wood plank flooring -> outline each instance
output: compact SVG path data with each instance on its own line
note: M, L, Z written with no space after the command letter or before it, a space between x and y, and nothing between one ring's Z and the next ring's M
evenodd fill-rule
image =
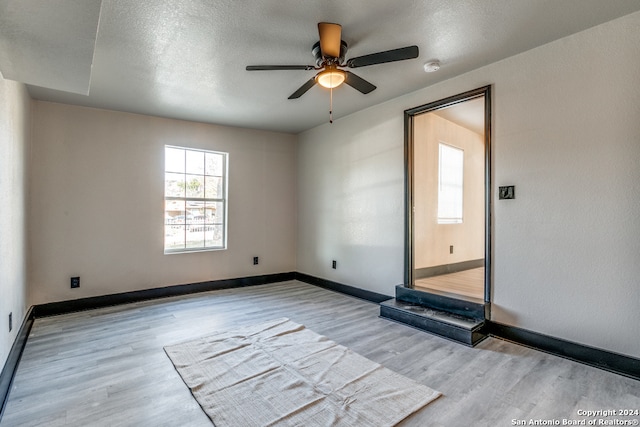
M419 290L434 290L442 292L451 293L484 300L484 267L480 267L473 269L415 280L415 288Z
M36 320L26 346L0 426L211 426L210 422L176 372L163 350L163 346L236 326L285 316L397 372L442 392L443 396L403 422L403 426L511 426L513 419L585 419L577 415L578 410L640 408L640 382L490 337L473 349L378 317L378 305L296 281L282 283L202 293L45 318Z

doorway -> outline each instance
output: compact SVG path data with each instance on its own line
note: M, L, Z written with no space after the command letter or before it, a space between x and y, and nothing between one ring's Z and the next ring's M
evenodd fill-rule
M406 217L405 287L428 293L481 303L490 301L490 131L491 118L490 85L405 111L405 147Z

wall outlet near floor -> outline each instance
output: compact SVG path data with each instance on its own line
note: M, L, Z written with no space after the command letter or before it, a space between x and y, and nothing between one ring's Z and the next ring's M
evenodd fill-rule
M80 277L71 277L70 282L70 286L72 289L75 288L79 288L80 286Z
M254 258L253 256L253 265L258 265L259 263L259 257L255 256Z
M332 269L337 269L337 262L338 261L334 260L332 262Z
M12 330L12 313L9 313L9 332L13 331Z
M450 245L450 254L453 254L454 252L454 246L452 245Z

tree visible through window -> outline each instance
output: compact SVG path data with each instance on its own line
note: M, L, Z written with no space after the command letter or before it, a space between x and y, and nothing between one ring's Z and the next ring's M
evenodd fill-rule
M464 165L464 150L443 143L439 143L439 165L438 198L438 224L455 224L463 222L463 187Z
M165 226L164 253L219 249L226 249L227 174L227 153L184 148L172 146L165 146Z

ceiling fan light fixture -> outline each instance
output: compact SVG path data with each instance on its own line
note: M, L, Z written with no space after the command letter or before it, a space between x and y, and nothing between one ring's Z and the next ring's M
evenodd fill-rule
M337 87L341 85L345 80L346 76L344 71L336 69L327 69L318 74L317 79L318 84L324 87L329 89Z

